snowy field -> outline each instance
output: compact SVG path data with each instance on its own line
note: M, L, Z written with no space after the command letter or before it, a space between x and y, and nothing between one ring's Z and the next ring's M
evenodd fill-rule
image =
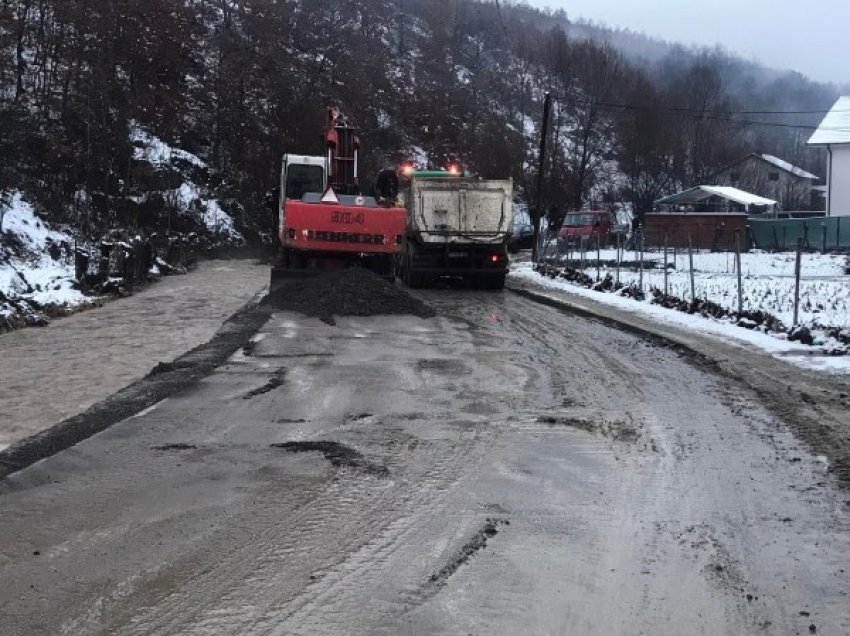
M90 301L77 288L71 250L75 241L69 233L56 229L51 229L37 217L31 205L23 199L17 191L9 195L10 204L4 216L0 241L0 320L16 314L27 313L27 309L50 308L54 310L70 310ZM53 258L50 254L52 244L57 258Z
M850 328L850 277L844 273L849 260L843 255L802 254L800 301L798 324L814 328L828 327ZM741 255L743 306L744 311L765 311L775 316L787 327L793 326L795 279L794 281L795 253L752 252ZM734 254L701 252L694 254L694 287L696 297L713 302L731 311L738 310L738 280ZM620 282L627 285L641 285L647 293L653 288L665 291L664 252L644 252L644 262L656 262L657 268L645 268L642 275L632 269L620 269ZM668 254L667 290L670 295L686 300L691 300L691 291L688 254L680 251L674 255L672 249ZM597 271L595 250L585 255L588 261L582 271L595 280ZM616 250L602 250L600 256L603 261L616 261ZM640 256L628 250L622 257L626 262L637 262ZM600 270L602 278L608 273L616 278L616 268L603 266ZM571 258L580 260L581 254L575 253Z
M801 323L811 326L815 341L814 346L789 341L787 334L752 330L737 326L732 319L718 319L685 313L651 303L651 293L642 302L615 292L600 292L560 278L548 278L537 273L530 262L512 263L511 278L531 282L553 291L564 291L688 330L719 337L724 340L759 349L802 367L834 373L850 373L850 356L837 354L846 353L849 347L823 334L816 326L825 323L828 316L831 327L845 327L845 333L850 332L848 317L850 277L843 274L845 257L828 255L804 255L803 273L808 279L801 286ZM787 314L789 299L793 303L793 254L754 254L742 257L742 267L745 277L745 306L773 313L790 326L793 316ZM737 310L737 277L731 264L727 270L724 254L694 254L696 296L702 295L731 310ZM667 274L670 292L689 300L690 288L688 270ZM648 292L651 286L663 289L663 267L655 271L644 270L643 288ZM639 281L639 274L625 269L620 269L620 281L626 284ZM596 270L595 261L593 267L585 267L584 272L595 280ZM601 257L616 260L616 252L612 250ZM681 267L688 268L686 255L676 263ZM602 268L600 273L615 276L615 270ZM633 252L624 258L634 260ZM817 312L818 304L826 309ZM652 255L646 253L644 259L648 260Z

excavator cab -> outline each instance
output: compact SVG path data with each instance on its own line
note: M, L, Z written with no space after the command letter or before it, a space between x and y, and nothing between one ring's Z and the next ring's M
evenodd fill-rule
M307 193L320 193L324 192L325 186L325 173L324 166L301 163L288 163L285 168L285 174L284 178L285 186L285 197L288 199L300 199Z

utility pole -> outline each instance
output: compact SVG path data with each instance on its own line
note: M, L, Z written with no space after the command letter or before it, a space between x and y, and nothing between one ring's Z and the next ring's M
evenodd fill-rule
M532 261L536 263L539 257L540 229L540 222L543 215L543 207L542 196L546 149L547 140L552 98L550 93L546 91L544 101L544 108L543 119L541 129L541 136L539 158L539 168L537 178L537 187L535 207L532 217L533 231L533 244Z

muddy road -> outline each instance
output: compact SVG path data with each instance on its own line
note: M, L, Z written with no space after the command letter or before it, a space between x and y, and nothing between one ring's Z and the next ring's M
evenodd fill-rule
M741 385L672 350L584 317L571 316L511 294L442 290L419 294L438 312L432 319L409 316L337 318L335 326L290 312L274 313L250 344L204 380L126 421L0 482L0 612L3 634L685 634L848 634L850 624L850 509L824 458L813 455Z

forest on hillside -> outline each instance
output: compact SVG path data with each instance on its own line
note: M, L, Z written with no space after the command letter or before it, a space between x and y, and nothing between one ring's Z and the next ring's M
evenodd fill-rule
M264 205L264 194L275 185L282 152L318 153L324 109L337 104L362 131L365 176L410 157L440 167L451 154L483 177L514 177L521 199L559 215L569 209L623 202L642 215L661 194L705 181L715 170L749 152L771 153L818 173L824 158L806 149L804 142L837 95L835 87L811 82L797 73L770 71L721 51L700 51L674 46L650 60L634 53L635 34L588 35L561 13L545 13L523 5L472 0L27 0L0 0L0 193L23 192L52 220L78 224L84 232L116 225L146 231L163 226L168 190L179 185L174 175L138 161L133 149L141 135L152 135L203 160L193 167L249 239L267 236L274 222ZM534 193L543 96L549 90L555 98L542 201Z

